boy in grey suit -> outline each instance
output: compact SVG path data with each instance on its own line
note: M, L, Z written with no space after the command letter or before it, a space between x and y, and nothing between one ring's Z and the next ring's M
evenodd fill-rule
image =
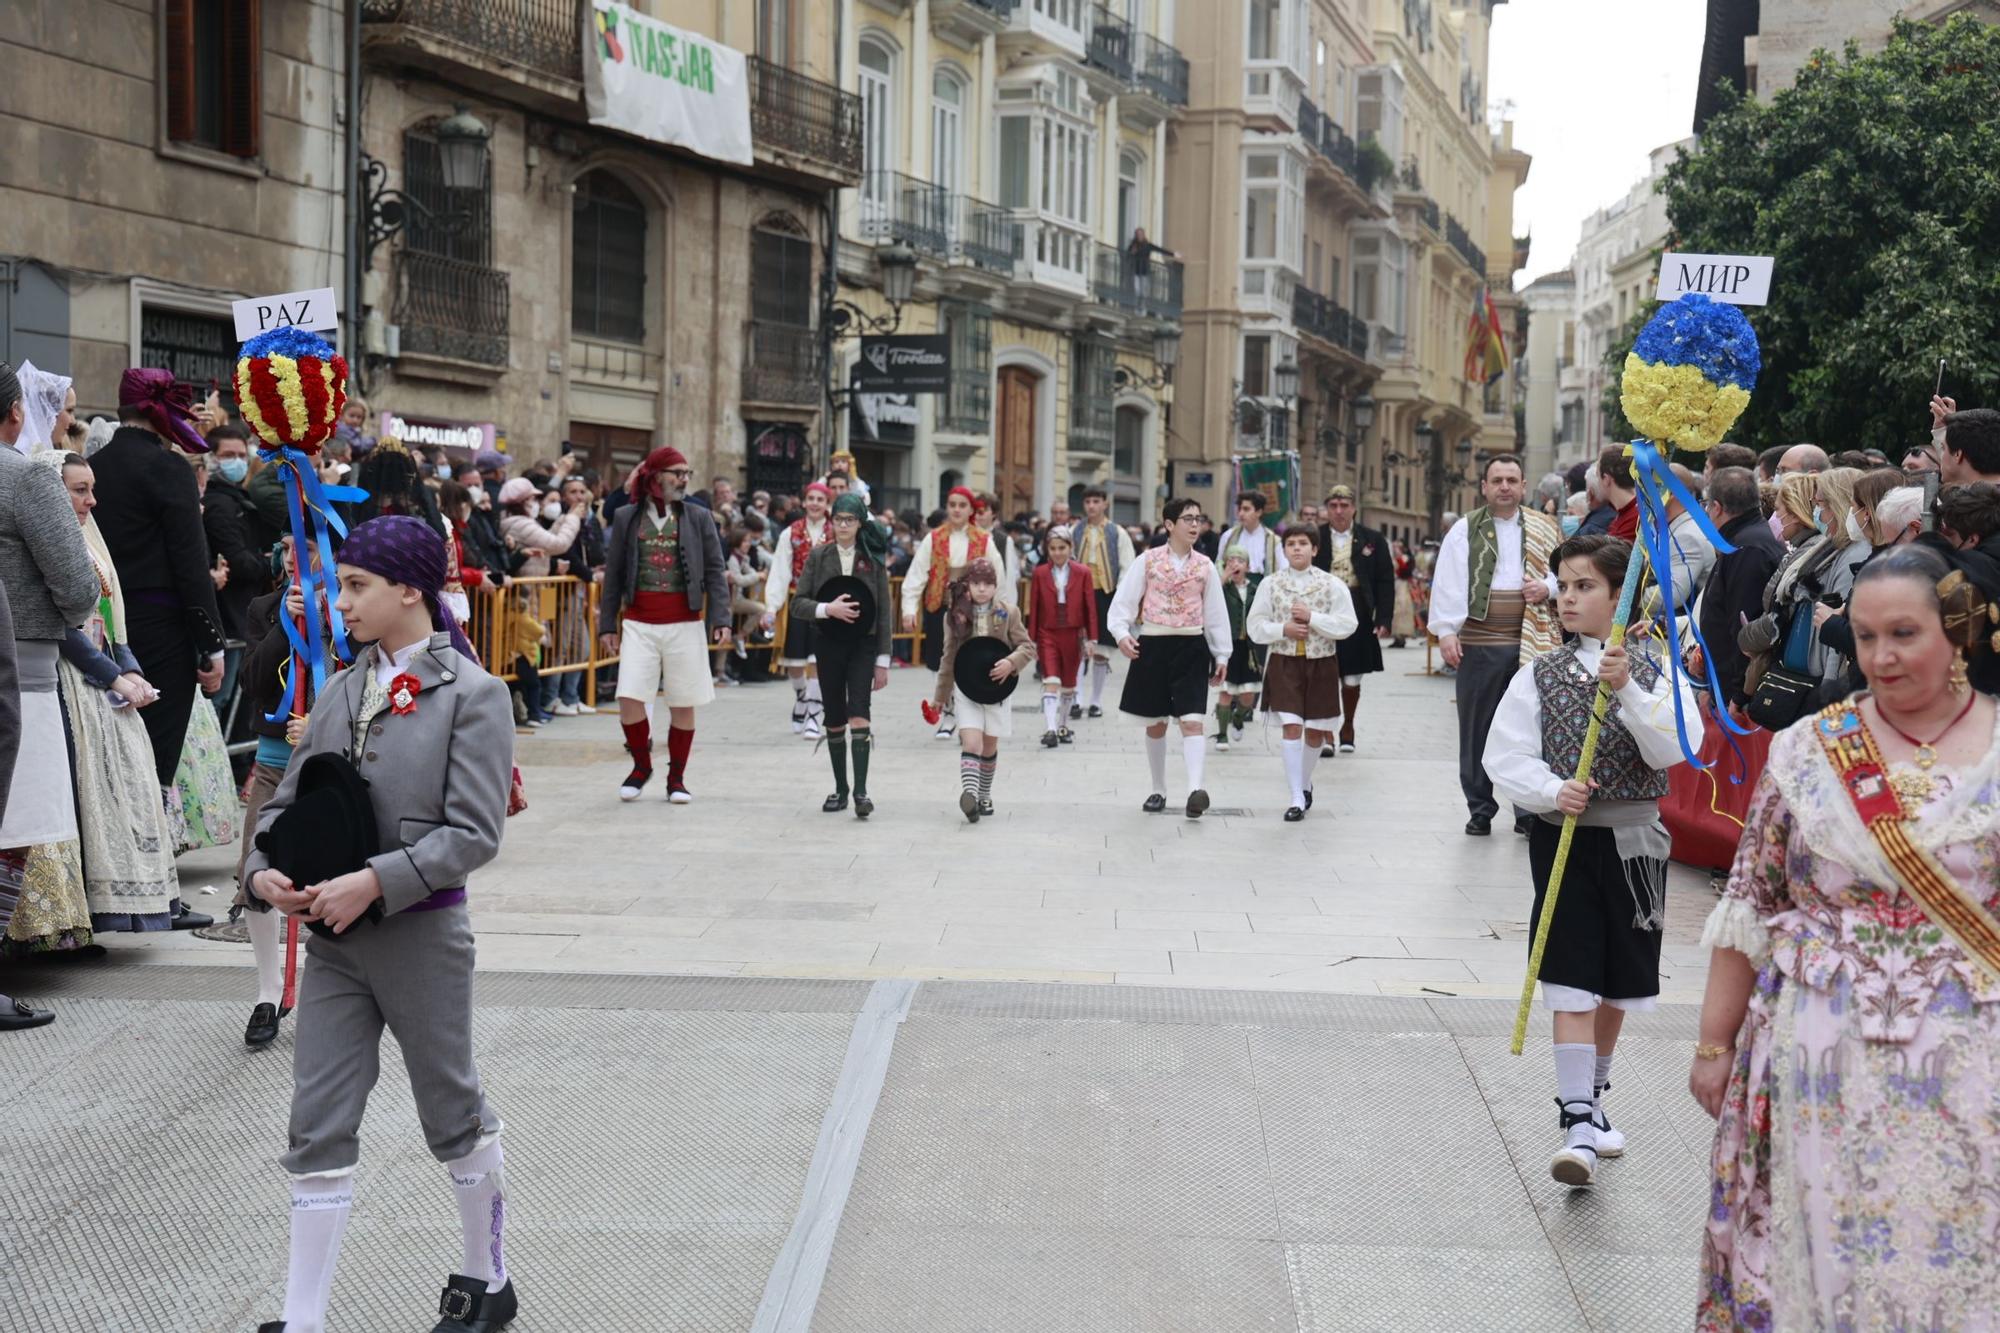
M352 667L326 682L286 777L259 813L259 839L295 801L302 763L318 753L345 753L367 782L382 851L359 870L318 884L293 884L261 845L246 858L247 884L257 901L331 929L311 937L298 1008L289 1150L282 1159L293 1180L292 1244L284 1320L263 1325L259 1333L320 1333L353 1191L361 1119L379 1068L379 1041L385 1025L399 1040L429 1147L451 1172L463 1225L463 1271L451 1275L442 1295L437 1333L490 1333L512 1320L517 1306L503 1258L504 1189L500 1118L484 1097L470 1047L474 945L464 899L467 877L497 854L511 784L513 729L508 689L483 671L440 599L447 571L443 540L418 518L394 515L360 524L339 551L339 608L351 638L368 644Z

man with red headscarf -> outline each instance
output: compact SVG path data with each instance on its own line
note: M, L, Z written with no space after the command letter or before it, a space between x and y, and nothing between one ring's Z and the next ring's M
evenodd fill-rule
M617 692L621 722L634 767L620 787L621 801L636 800L652 774L651 735L647 709L657 695L664 694L670 715L667 799L683 805L693 800L684 779L694 734L695 708L715 698L707 648L730 643L730 608L721 538L710 510L682 502L692 472L682 453L669 446L653 450L634 472L628 486L632 502L617 512L607 543L599 626L603 654L620 656Z

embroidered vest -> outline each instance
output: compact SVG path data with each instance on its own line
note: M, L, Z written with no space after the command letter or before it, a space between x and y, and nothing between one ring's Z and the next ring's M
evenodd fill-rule
M1079 521L1072 529L1075 558L1083 563L1091 572L1095 590L1107 593L1114 592L1122 574L1120 563L1120 546L1113 526L1108 518L1104 523L1092 525L1088 520Z
M636 525L640 529L638 569L635 592L685 593L687 586L686 572L680 558L679 516L668 510L665 523L656 528L647 513L636 515Z
M941 610L944 604L944 593L952 572L950 564L950 526L946 524L934 529L930 536L932 560L927 579L922 605L926 611L934 612ZM966 527L967 549L966 564L985 556L989 545L988 533L974 522Z
M1293 603L1303 601L1314 614L1330 614L1335 610L1334 589L1337 580L1334 575L1310 566L1304 571L1295 571L1288 566L1264 579L1269 586L1271 611L1281 619L1289 618ZM1337 652L1337 642L1322 634L1310 633L1304 641L1282 640L1270 646L1269 651L1274 654L1315 659L1334 657Z
M834 538L830 520L822 522L820 535L816 540L810 537L808 531L808 520L801 518L790 524L791 556L791 585L795 590L802 574L806 560L813 550Z
M1157 629L1200 630L1204 624L1203 596L1208 572L1214 566L1201 552L1191 552L1183 569L1176 571L1171 562L1169 546L1150 549L1143 558L1147 566L1141 617L1144 627Z
M1586 669L1568 645L1538 657L1532 665L1540 703L1543 755L1554 772L1567 778L1576 774L1597 688L1596 674ZM1646 763L1622 720L1622 704L1613 696L1602 728L1590 777L1598 786L1595 799L1627 801L1661 800L1669 794L1668 774ZM1652 690L1661 673L1649 658L1634 651L1630 658L1632 678L1644 688Z
M1351 528L1345 542L1339 542L1329 528L1328 536L1331 572L1352 590L1358 587L1358 575L1354 567L1354 557L1356 541Z

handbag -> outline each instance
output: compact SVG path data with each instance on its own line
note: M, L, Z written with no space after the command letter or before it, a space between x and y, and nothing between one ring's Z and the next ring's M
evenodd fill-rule
M1800 602L1794 606L1779 662L1767 668L1759 679L1745 709L1752 722L1773 732L1785 729L1813 710L1822 681L1807 670L1813 629L1810 602Z

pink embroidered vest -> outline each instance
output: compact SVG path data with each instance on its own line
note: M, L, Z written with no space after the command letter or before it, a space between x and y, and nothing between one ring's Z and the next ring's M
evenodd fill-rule
M1141 617L1144 626L1158 630L1200 630L1204 624L1203 595L1211 562L1199 552L1191 552L1184 567L1178 571L1174 569L1169 548L1162 546L1146 552L1147 574Z

